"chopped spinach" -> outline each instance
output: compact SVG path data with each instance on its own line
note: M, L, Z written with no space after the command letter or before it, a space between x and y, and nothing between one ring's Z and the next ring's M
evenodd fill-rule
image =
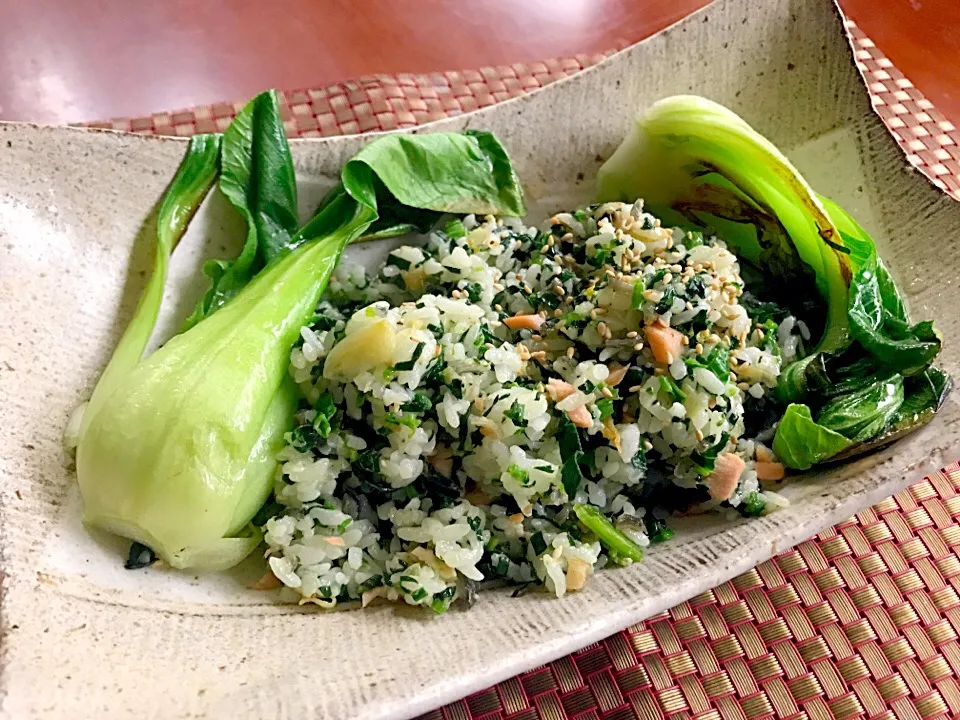
M745 497L737 508L740 513L747 517L757 517L763 514L767 503L759 492L754 491L750 493Z
M433 406L431 399L423 393L417 392L411 400L400 405L402 411L406 412L421 413L429 411Z
M661 375L659 378L661 389L668 394L672 401L678 403L682 403L686 400L686 396L677 383L670 375Z
M523 428L527 426L528 422L525 417L524 413L524 409L520 401L514 400L509 409L504 412L504 416L511 420L512 423L518 428Z
M394 367L398 371L408 371L413 369L417 361L421 355L425 346L425 342L419 342L415 348L410 359L402 362L396 363Z
M402 271L408 270L411 266L411 262L393 253L388 255L384 265L390 265L398 267Z
M130 546L127 559L123 567L128 570L141 569L149 566L156 562L157 557L152 549L138 542L133 542Z
M722 451L729 441L729 434L723 433L717 443L702 452L694 451L690 456L698 473L703 476L709 475L714 470L717 456Z
M450 586L435 594L431 602L431 609L438 614L443 614L448 610L455 597L457 589L456 586Z
M700 275L694 275L687 283L685 287L687 296L690 298L705 298L706 292L706 286L702 276Z
M320 438L327 439L332 431L336 431L339 427L339 414L338 409L330 392L325 390L318 399L314 407L317 414L313 422L313 427Z
M462 221L458 219L451 219L446 224L444 230L447 236L453 239L465 238L467 233Z
M530 544L536 556L540 556L546 551L548 547L542 532L536 532L530 539Z

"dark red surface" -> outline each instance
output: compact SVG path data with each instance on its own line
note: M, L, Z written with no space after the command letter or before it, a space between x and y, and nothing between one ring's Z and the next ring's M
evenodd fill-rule
M161 2L132 2L128 0L5 0L0 3L0 119L51 122L84 122L246 98L265 87L294 88L317 87L371 73L419 72L471 68L605 51L624 41L637 41L706 4L708 0L275 0L165 0ZM956 0L843 0L842 4L858 24L948 117L960 118L960 3Z

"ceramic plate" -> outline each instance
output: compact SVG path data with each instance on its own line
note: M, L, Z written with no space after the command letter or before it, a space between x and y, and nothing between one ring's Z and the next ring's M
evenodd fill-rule
M250 578L263 570L250 564L229 575L201 577L121 569L122 543L82 531L74 478L61 449L61 434L71 410L88 395L139 295L153 251L148 237L151 212L184 152L183 140L0 123L0 549L2 553L2 710L6 717L71 718L400 718L414 716L602 638L747 570L775 553L866 507L960 455L958 401L951 399L931 426L876 455L811 475L787 488L791 507L760 519L729 523L701 518L687 524L674 541L652 549L644 564L598 574L584 591L559 601L541 593L512 599L506 591L487 592L474 608L435 617L390 606L331 614L273 603L272 597L248 589ZM785 150L815 188L847 207L876 238L917 315L935 319L946 338L942 365L959 375L960 293L952 260L960 209L911 170L871 109L834 6L827 0L721 0L675 26L578 75L529 96L421 128L418 132L474 127L496 131L510 151L537 217L571 202L590 199L596 169L623 138L637 113L663 96L692 91L729 106ZM177 251L163 318L169 329L198 296L197 265L206 254L223 255L228 239L243 235L225 206L210 198ZM292 148L307 210L333 182L340 167L371 136L295 141Z

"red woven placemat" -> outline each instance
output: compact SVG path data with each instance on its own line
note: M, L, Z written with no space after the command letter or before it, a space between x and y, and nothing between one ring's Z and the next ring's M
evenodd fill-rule
M960 467L957 463L735 579L598 643L423 716L430 720L726 720L773 718L937 720L960 716L960 498ZM541 87L598 62L603 54L469 71L421 75L371 76L319 89L288 92L281 95L286 128L292 137L330 136L406 127L479 108ZM943 190L960 201L960 134L851 22L847 23L859 67L864 76L876 109L913 164ZM224 129L243 102L96 123L92 126L135 132L183 135Z

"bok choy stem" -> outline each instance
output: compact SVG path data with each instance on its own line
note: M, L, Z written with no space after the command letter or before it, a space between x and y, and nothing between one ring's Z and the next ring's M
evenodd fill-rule
M183 236L190 221L217 178L221 136L217 134L200 134L190 138L187 151L162 201L157 218L157 243L153 270L130 323L127 327L99 381L85 412L82 428L88 426L99 405L125 373L130 371L141 359L156 323L166 282L170 256Z
M454 207L466 211L522 214L523 198L503 149L492 135L481 133L380 138L369 144L342 171L343 184L304 227L294 231L295 189L292 166L273 93L257 97L224 136L195 138L161 206L156 266L136 314L98 386L82 420L77 452L77 469L86 523L143 543L174 568L223 569L240 561L260 542L260 532L249 524L272 490L285 435L292 427L299 394L288 372L291 348L313 312L345 247L362 236L378 218L382 201L395 208L400 216L412 215L408 208L440 213ZM141 356L157 319L169 255L216 176L220 157L221 189L248 220L248 235L239 259L217 261L207 268L213 285L185 329L144 360Z

